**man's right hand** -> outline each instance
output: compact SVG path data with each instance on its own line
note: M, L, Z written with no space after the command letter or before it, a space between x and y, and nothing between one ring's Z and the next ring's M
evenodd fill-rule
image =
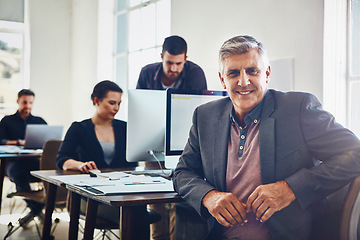
M211 215L222 225L226 227L233 226L237 224L241 224L242 225L247 222L247 218L246 205L238 200L238 199L233 193L221 192L213 190L206 194L202 200L202 204L206 207Z

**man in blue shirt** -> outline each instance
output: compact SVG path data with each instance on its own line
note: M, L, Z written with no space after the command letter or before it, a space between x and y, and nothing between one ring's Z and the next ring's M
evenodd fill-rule
M144 89L163 90L169 88L185 89L206 90L207 86L205 76L203 70L196 64L190 61L187 61L187 46L186 41L182 38L176 35L165 38L161 55L162 62L153 63L143 67L140 73L136 89Z
M34 116L30 113L32 108L35 96L34 92L28 89L22 89L18 94L17 103L19 107L15 114L6 116L0 121L0 144L5 145L17 145L24 146L25 130L27 124L47 124L45 120L40 117ZM36 180L31 176L30 171L39 169L39 158L32 158L32 159L9 161L7 162L6 173L10 180L16 184L16 190L19 192L31 192L30 182ZM35 215L39 215L44 205L33 201L26 200L27 204L31 211L23 220L27 221L20 222L24 224L32 219Z

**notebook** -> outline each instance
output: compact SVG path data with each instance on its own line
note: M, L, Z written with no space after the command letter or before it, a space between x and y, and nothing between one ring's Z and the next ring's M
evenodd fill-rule
M63 131L63 126L52 125L40 124L29 124L26 126L25 137L25 142L24 149L42 149L43 146L46 141L51 140L60 140L62 139Z

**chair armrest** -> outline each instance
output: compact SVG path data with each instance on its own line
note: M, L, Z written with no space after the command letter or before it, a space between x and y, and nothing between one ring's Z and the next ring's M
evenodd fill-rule
M340 239L344 240L357 239L357 235L359 222L360 210L360 177L356 177L349 186L349 190L344 204L342 216L340 224Z

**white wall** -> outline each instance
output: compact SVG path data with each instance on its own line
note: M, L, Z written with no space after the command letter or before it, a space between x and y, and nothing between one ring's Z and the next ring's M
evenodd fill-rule
M72 117L69 113L69 107L72 103L71 94L71 40L71 0L30 0L29 5L30 39L31 50L30 48L30 88L35 92L36 96L35 102L33 110L33 114L42 116L49 124L62 124L70 121Z
M36 100L32 114L40 115L50 124L60 124L65 125L65 129L75 120L80 120L91 117L93 113L93 107L91 103L90 96L93 87L97 81L97 31L98 27L97 22L97 0L31 0L29 2L30 42L31 46L30 69L30 88L36 92Z
M321 100L323 95L322 84L323 29L323 19L324 13L323 0L270 0L213 0L209 1L191 0L172 0L172 34L182 35L187 41L189 50L188 54L189 59L197 63L204 69L210 89L222 89L217 76L218 66L217 55L220 47L224 41L234 36L245 34L254 36L263 43L268 52L270 60L289 58L294 58L294 90L313 92Z
M247 34L252 35L262 41L267 49L270 60L289 58L294 58L294 90L313 92L321 101L323 94L322 80L323 76L323 36L324 0L271 0L210 0L206 1L194 0L172 0L172 34L182 35L188 43L189 49L188 53L189 59L197 63L204 69L208 82L209 89L221 89L217 74L218 69L217 54L222 43L229 38L241 34ZM103 79L98 79L101 61L98 63L98 34L103 28L97 24L99 10L99 0L30 0L29 4L30 10L31 58L31 72L30 87L37 93L36 102L33 113L43 116L50 124L63 124L66 128L73 121L91 117L93 113L93 108L89 99L94 84Z
M98 0L73 0L72 13L72 31L71 38L72 48L71 52L72 72L71 79L72 99L71 110L72 120L80 121L86 118L92 117L93 113L93 107L90 98L94 85L98 82L97 77L97 33L98 29L97 20Z

